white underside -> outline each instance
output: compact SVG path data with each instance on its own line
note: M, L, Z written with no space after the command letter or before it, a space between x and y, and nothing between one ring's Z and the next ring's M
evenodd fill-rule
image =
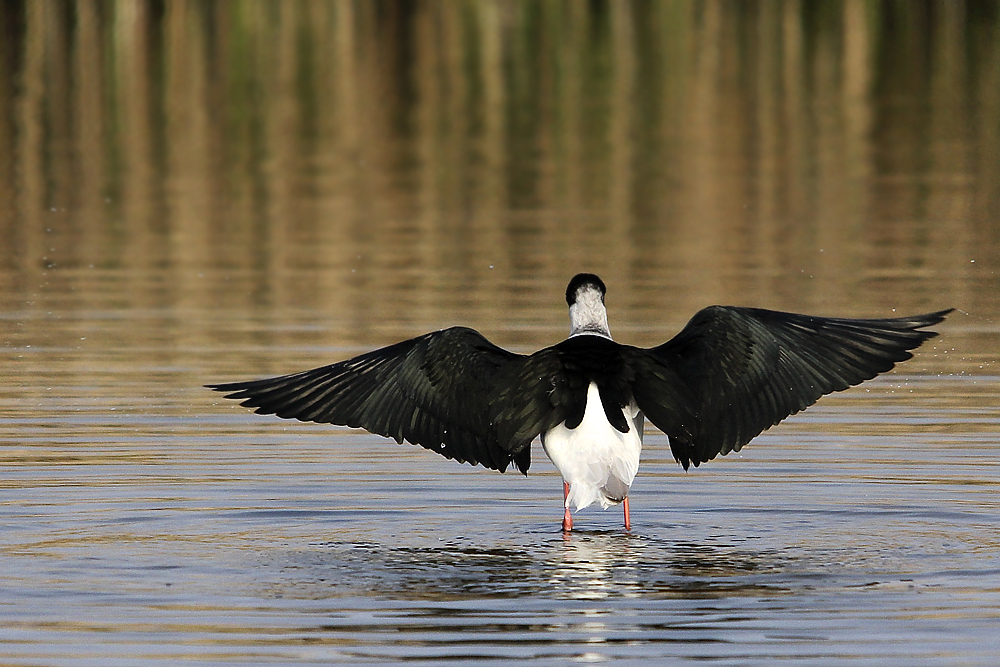
M642 445L644 418L634 403L622 409L629 425L629 433L621 433L607 419L596 383L591 383L588 389L587 403L583 420L576 429L568 429L561 424L542 435L542 444L545 452L560 472L564 481L570 485L570 492L566 500L566 507L575 506L577 511L598 501L604 509L620 502L625 498L637 472Z

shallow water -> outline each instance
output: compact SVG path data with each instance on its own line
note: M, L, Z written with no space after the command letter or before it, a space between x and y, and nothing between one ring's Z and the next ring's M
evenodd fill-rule
M685 473L672 461L664 435L651 430L633 494L633 531L622 530L619 510L584 509L571 536L560 533L561 486L537 445L531 476L506 475L445 461L432 453L348 429L294 423L253 415L198 386L196 369L232 354L225 346L174 350L189 367L153 360L154 345L140 344L123 358L104 349L20 348L10 367L25 369L0 403L2 452L2 657L7 664L142 664L352 661L454 663L518 659L545 664L667 658L730 664L992 664L1000 647L1000 468L995 457L1000 420L1000 383L994 375L894 374L831 398L760 437L742 451ZM339 356L337 351L277 347L274 358ZM67 372L69 362L99 371Z
M1000 14L995 3L762 3L262 2L37 2L0 2L0 640L2 665L327 664L341 662L444 664L703 663L726 665L994 665L1000 650L1000 223ZM620 510L583 510L571 535L561 534L561 481L536 444L531 476L496 474L361 432L256 416L201 386L302 370L452 324L473 326L504 347L527 353L566 336L565 283L580 270L596 271L607 281L610 322L617 341L647 346L669 339L701 307L720 302L830 315L874 317L957 307L915 358L875 381L825 399L733 453L685 473L673 462L665 436L650 428L631 499L633 530L622 530Z

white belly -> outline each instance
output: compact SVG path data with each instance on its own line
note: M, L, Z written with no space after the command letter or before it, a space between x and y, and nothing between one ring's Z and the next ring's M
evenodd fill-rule
M629 433L622 433L611 425L607 419L596 383L591 383L588 389L586 410L582 421L576 429L568 429L561 424L542 435L542 443L544 450L571 488L566 501L567 508L572 504L578 510L598 501L605 508L621 502L627 495L638 469L643 433L643 416L634 403L623 410L629 425Z

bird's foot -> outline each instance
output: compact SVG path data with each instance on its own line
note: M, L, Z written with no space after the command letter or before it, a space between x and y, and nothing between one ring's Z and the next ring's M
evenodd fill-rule
M568 498L570 489L570 485L564 481L564 515L562 527L564 532L571 532L573 527L573 522L569 506Z

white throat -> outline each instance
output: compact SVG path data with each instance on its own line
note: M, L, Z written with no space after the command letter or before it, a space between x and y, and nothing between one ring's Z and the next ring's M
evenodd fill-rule
M582 334L595 334L611 339L606 310L600 291L589 286L580 290L576 296L575 303L569 306L570 328L570 337Z

